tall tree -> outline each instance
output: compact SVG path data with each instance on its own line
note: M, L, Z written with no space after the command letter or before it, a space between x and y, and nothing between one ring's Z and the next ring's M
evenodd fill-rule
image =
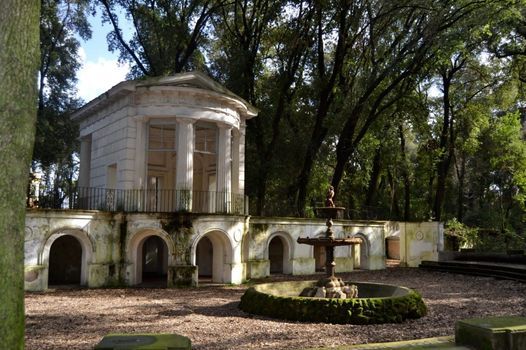
M296 185L297 191L296 202L298 215L304 216L307 197L307 192L312 170L321 147L329 130L326 120L332 107L336 94L336 86L341 75L350 48L364 28L362 21L366 6L365 2L331 1L327 2L315 2L315 42L312 54L312 66L311 71L314 90L316 94L313 98L316 108L313 118L314 122L311 135L308 141L305 153L302 160L303 164L298 176Z
M3 348L17 350L24 348L24 262L25 192L27 184L27 175L30 163L34 138L37 101L36 81L39 57L39 17L40 3L35 1L5 0L0 13L0 184L0 270L0 342Z
M172 0L98 0L103 9L103 20L112 24L113 30L108 36L109 50L120 52L120 60L130 62L132 66L131 71L131 77L170 75L187 70L198 69L206 69L204 56L201 50L206 38L210 18L223 4L224 0ZM119 14L122 10L132 22L135 29L132 39L127 40L124 36L119 20Z
M356 147L371 126L386 110L414 87L414 79L428 64L440 49L443 41L447 41L451 30L464 19L469 17L483 5L480 1L459 2L446 7L439 3L434 3L422 7L418 1L407 1L403 6L390 2L374 8L368 7L365 34L361 36L361 45L356 46L358 61L345 76L348 91L353 93L349 96L350 105L346 114L347 118L339 136L337 151L337 162L332 181L333 186L337 188L342 178L346 163ZM363 50L363 54L358 54L359 50Z
M226 86L260 108L260 117L248 121L248 156L253 164L248 167L250 177L254 182L249 190L252 195L256 197L256 214L263 215L267 199L267 188L270 178L276 171L277 147L284 133L284 120L290 120L290 106L302 78L302 69L305 59L305 52L311 43L310 39L313 9L308 3L294 3L262 0L264 1L236 1L232 4L223 8L224 12L216 26L222 38L218 43L220 55L216 60L216 70L221 70L219 74L224 75ZM274 65L265 67L263 63L268 54L272 54ZM285 7L289 9L290 13L284 12Z
M48 186L43 186L45 192L40 196L41 202L49 200L47 204L60 207L64 198L68 195L73 184L72 179L61 175L75 172L76 168L73 154L79 149L77 140L78 132L77 126L69 120L69 114L80 106L81 102L76 96L76 73L80 67L78 52L80 45L75 34L87 40L91 37L90 26L86 18L89 10L89 0L41 0L40 30L40 43L41 55L38 82L38 101L37 128L33 158L33 169L44 172L44 179Z

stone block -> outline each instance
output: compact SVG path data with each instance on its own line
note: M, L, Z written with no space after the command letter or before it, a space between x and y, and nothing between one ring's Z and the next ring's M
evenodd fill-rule
M47 273L46 266L42 265L25 266L24 276L25 290L30 291L44 291L47 286Z
M189 338L175 334L109 334L104 337L99 344L95 346L95 350L191 350L191 342Z
M268 272L270 269L270 260L266 259L262 259L264 260L249 260L247 263L248 273L248 277L251 278L263 278L267 276L268 276Z
M181 287L193 287L197 286L197 267L192 265L178 265L174 266L168 266L168 288Z
M303 275L314 274L315 272L315 259L313 258L294 258L296 259L292 259L292 274L295 275Z
M526 349L526 317L489 317L485 318L478 318L462 320L458 321L455 326L455 340L457 344L472 347L478 350L522 350Z

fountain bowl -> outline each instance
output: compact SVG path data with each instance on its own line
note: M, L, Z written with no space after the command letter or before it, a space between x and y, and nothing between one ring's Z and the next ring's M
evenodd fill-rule
M404 287L386 284L366 283L350 281L345 283L357 285L360 297L349 299L303 297L298 296L304 289L314 287L318 281L293 281L261 284L250 287L242 296L239 308L245 312L274 318L305 322L317 322L339 324L367 324L400 323L408 319L415 319L425 316L427 312L427 308L419 294L414 290Z
M333 219L343 219L344 217L345 208L343 207L318 207L316 208L315 209L315 213L318 218Z

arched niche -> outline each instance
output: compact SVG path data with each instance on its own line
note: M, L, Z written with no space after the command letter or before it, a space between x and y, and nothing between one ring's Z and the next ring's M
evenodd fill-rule
M41 247L38 260L40 265L46 266L46 271L45 276L49 275L49 263L51 247L60 237L69 236L76 240L80 246L81 250L80 265L80 285L84 286L88 284L88 266L92 261L94 247L87 233L83 230L71 228L61 228L61 229L54 231L45 241L42 247ZM46 277L46 281L44 285L47 287L48 283L48 278Z
M196 238L192 246L191 259L192 264L197 266L198 271L198 275L201 275L201 268L198 263L204 264L205 273L211 273L211 281L214 283L232 283L233 246L227 234L220 230L211 230Z
M81 281L82 259L82 247L78 239L70 235L64 235L57 238L50 247L48 271L48 286L53 285L80 285Z
M131 267L129 279L130 285L136 285L143 282L143 268L145 259L144 252L144 246L148 239L155 236L162 240L167 248L163 248L163 254L167 255L166 259L163 258L163 268L165 272L168 268L168 266L174 265L174 243L170 236L164 231L160 229L153 228L151 229L144 229L137 232L132 236L128 242L126 251L127 253L127 260Z
M353 247L354 267L361 269L369 269L369 261L368 257L369 257L370 244L368 238L362 233L357 233L351 237L357 237L362 239L362 243Z
M292 240L289 234L285 232L277 232L270 235L266 245L265 258L269 260L269 270L270 274L275 273L292 274L292 269L293 247Z

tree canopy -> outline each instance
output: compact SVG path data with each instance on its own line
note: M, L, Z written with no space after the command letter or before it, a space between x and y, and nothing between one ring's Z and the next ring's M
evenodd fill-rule
M121 60L131 63L130 78L173 74L190 70L202 70L257 107L261 113L247 124L246 168L247 188L253 214L310 216L330 184L336 188L336 201L349 209L347 217L404 220L447 220L455 217L467 223L523 232L525 178L523 122L525 118L526 4L524 0L450 0L446 1L332 0L317 1L305 0L97 0L90 3L114 29L108 36L109 49L119 52ZM66 76L75 69L76 43L68 39L60 39L65 59L50 72ZM62 112L74 100L49 92L45 103ZM71 16L69 29L88 36L89 29L81 17ZM67 94L74 80L54 80L47 74L57 93ZM124 14L135 29L131 38L124 38L119 14ZM60 130L68 141L72 134L67 127ZM71 2L80 11L85 2ZM57 18L61 12L45 6ZM70 4L65 0L51 4Z

